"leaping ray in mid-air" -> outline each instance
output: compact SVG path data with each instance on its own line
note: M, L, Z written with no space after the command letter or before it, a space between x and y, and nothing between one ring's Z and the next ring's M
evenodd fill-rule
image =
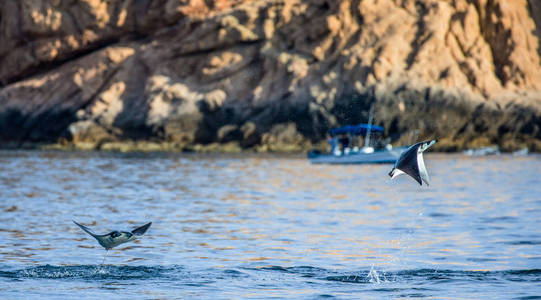
M106 249L106 253L104 257L103 263L107 254L108 250L113 248L121 244L129 242L135 240L144 235L144 234L148 229L151 226L152 222L150 222L129 232L123 231L113 231L107 234L101 235L95 234L92 230L85 226L73 221L74 223L87 233L96 239L100 245Z
M429 186L429 177L424 163L423 156L423 152L438 141L436 140L431 140L417 143L411 146L403 152L395 163L395 164L389 175L392 179L399 175L404 173L409 175L413 178L421 185L423 181Z

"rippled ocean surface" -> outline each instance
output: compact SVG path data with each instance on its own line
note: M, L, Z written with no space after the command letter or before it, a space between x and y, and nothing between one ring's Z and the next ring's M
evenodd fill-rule
M476 157L427 153L425 159L432 185L420 187L412 178L403 176L391 181L387 174L392 165L312 165L302 156L169 154L73 152L0 151L0 299L129 298L134 299L195 298L199 299L278 298L312 299L317 298L355 299L405 298L412 297L463 299L541 299L541 155L514 157L510 155ZM74 219L101 234L114 230L130 230L149 221L154 223L144 237L109 251L104 265L100 265L105 253L95 240L73 224Z

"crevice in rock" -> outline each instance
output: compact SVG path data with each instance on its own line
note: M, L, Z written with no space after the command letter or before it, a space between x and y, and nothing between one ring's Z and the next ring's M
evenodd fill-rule
M25 80L38 75L43 74L60 67L65 64L71 62L98 51L118 43L120 41L118 37L115 37L107 39L98 42L82 50L73 52L72 54L65 58L48 62L43 62L33 66L17 75L6 78L2 84L1 82L0 88L6 85L12 84L21 81Z
M541 58L541 2L540 2L536 0L529 0L528 2L527 0L528 9L530 17L532 18L535 24L535 28L533 32L535 36L536 36L538 40L538 44L537 49L539 57ZM537 11L537 14L533 13Z
M70 56L66 58L61 60L57 60L50 62L43 62L33 66L17 75L8 78L3 82L1 87L11 84L16 82L25 80L34 76L49 72L50 71L61 66L62 65L69 62L80 58L88 54L100 50L119 41L115 39L112 41L104 41L93 47L88 48L80 51L75 52Z
M417 30L413 41L411 49L412 49L410 53L406 59L406 70L410 70L414 63L416 58L424 44L431 38L432 34L430 33L426 34L426 26L424 18L427 14L428 10L423 2L417 2L416 6L418 13L418 20L416 23Z
M77 19L77 18L74 17L72 12L68 9L66 14L69 18L71 21L73 25L76 29L78 34L81 35L83 34L83 30L81 25L79 23Z
M222 51L230 49L234 47L241 46L249 46L258 44L262 43L265 39L256 39L258 40L248 41L243 41L235 43L229 43L225 44L215 47L205 49L201 49L179 53L171 57L173 59L186 57L198 55L206 55L216 51Z
M116 115L111 125L115 128L122 128L121 138L128 139L145 139L152 138L154 127L144 122L149 119L150 104L145 97L145 89L148 79L151 74L146 64L140 62L143 60L137 55L129 59L134 62L126 62L127 68L129 68L129 73L132 74L126 83L128 87L121 97L123 110ZM136 114L132 113L135 111L139 112Z
M108 75L106 75L102 83L94 93L90 96L88 100L78 107L77 107L76 111L81 109L85 109L95 100L97 96L103 92L105 88L109 85L111 80L118 72L120 68L120 66L118 66L112 70Z
M488 0L483 9L479 2L475 2L475 6L478 12L479 18L479 26L481 33L481 35L490 48L496 77L499 78L498 79L503 87L509 79L505 73L504 69L510 65L509 57L515 46L509 42L511 34L509 29L504 31L500 23L492 23L492 14L496 14L501 20L501 6L498 11L494 0ZM483 19L481 12L484 8L484 17ZM505 45L505 47L498 47L498 45Z

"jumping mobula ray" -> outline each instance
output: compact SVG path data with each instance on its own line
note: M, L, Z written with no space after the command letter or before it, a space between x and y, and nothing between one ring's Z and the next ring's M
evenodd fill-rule
M144 235L144 234L148 229L151 226L152 222L150 222L129 232L123 231L113 231L107 234L101 235L95 234L92 230L85 226L73 221L74 223L87 233L96 239L100 245L106 249L106 256L108 251L108 250L113 248L121 244L129 242L139 238ZM105 255L104 258L105 261Z
M429 186L429 177L424 163L423 156L423 152L438 141L436 140L431 140L417 143L411 146L403 152L395 163L395 164L389 175L393 179L397 176L405 173L409 175L417 181L421 186L423 181Z

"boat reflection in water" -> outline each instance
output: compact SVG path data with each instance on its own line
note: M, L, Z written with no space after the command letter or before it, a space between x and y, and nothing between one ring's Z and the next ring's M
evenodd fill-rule
M381 139L381 135L384 131L384 127L368 124L359 124L357 125L348 125L330 130L330 136L328 140L331 146L331 153L323 153L317 150L313 150L308 153L308 157L311 163L344 164L381 163L394 163L400 155L407 147L394 148L385 140ZM364 147L351 146L351 141L353 136L364 136Z

